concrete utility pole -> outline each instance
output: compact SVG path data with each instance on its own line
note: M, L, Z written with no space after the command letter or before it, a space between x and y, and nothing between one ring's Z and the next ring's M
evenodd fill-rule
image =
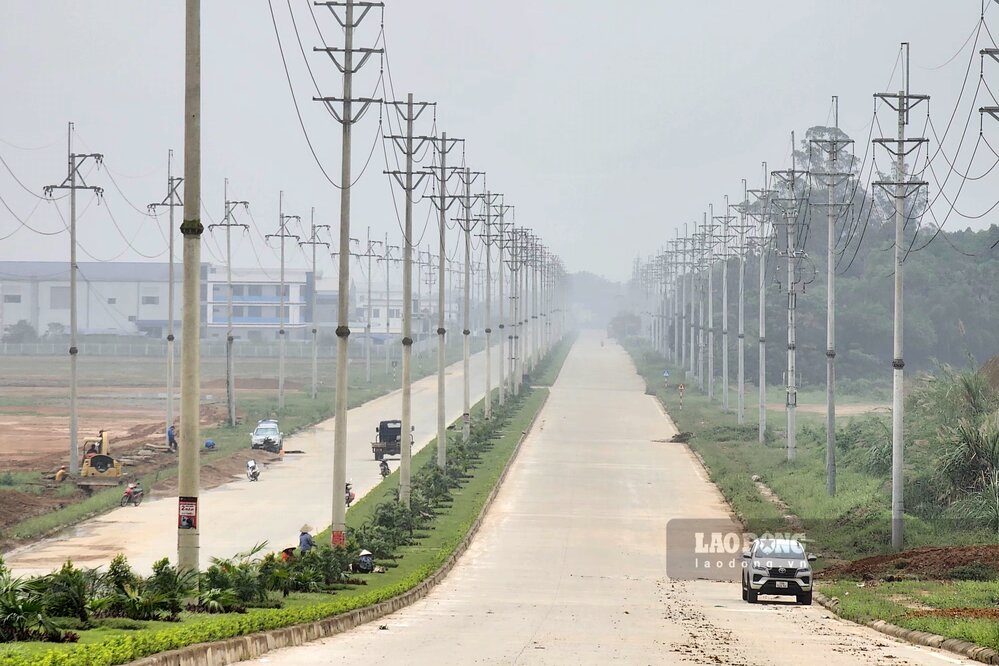
M512 307L514 326L509 336L510 348L510 364L511 388L513 396L519 396L521 383L520 364L520 340L522 307L521 288L521 263L523 256L522 244L523 238L523 229L511 228L510 258L507 263L511 273L511 293Z
M835 222L840 215L838 207L849 207L850 201L834 201L835 189L845 184L851 177L852 173L836 170L839 153L854 142L838 130L838 96L833 96L835 126L829 139L810 139L810 144L826 154L826 171L812 171L811 176L826 190L827 200L824 204L827 215L827 323L826 368L827 372L826 393L827 400L826 421L826 460L827 494L834 497L836 493L836 442L835 375Z
M445 403L445 379L446 361L445 294L446 232L447 228L446 215L450 204L448 200L447 187L449 174L447 168L447 155L452 148L464 139L448 138L446 132L442 132L441 136L432 139L439 161L438 200L439 218L438 233L439 247L438 277L437 358L437 449L436 461L439 469L446 470L447 450L447 441Z
M483 239L484 249L485 275L484 295L485 305L485 391L484 416L486 420L492 419L492 380L491 376L492 326L491 298L492 292L491 259L491 248L495 240L492 233L492 209L503 195L486 191L484 198L485 211L484 228L484 233L479 236Z
M343 97L320 97L313 100L323 102L342 128L341 174L340 183L340 210L338 296L337 354L335 404L331 544L336 547L346 547L345 502L346 472L347 423L349 354L348 343L350 332L349 324L350 212L352 183L351 168L351 131L354 124L360 120L372 103L381 103L379 99L353 97L353 75L363 67L372 54L382 54L383 49L354 48L354 32L372 8L384 6L382 2L358 2L354 0L313 2L327 7L344 31L344 48L314 47L314 51L325 52L343 76ZM361 8L361 15L355 21L354 8ZM360 63L354 64L354 54L361 54ZM339 7L344 7L344 18L336 12ZM361 105L356 113L353 106L355 102Z
M700 376L697 371L699 354L698 350L699 346L697 341L700 324L700 320L698 315L700 310L701 294L698 277L700 257L697 239L697 222L692 222L693 229L689 241L690 250L688 264L689 268L688 277L688 297L690 312L688 319L689 365L689 371L691 378L697 381L700 388L704 389L700 382Z
M426 143L422 138L415 146L413 133L414 123L431 103L414 104L411 92L405 102L398 101L388 102L406 124L406 134L402 136L387 136L405 157L405 171L392 171L388 172L403 189L405 196L405 216L403 240L402 311L402 413L401 417L403 444L400 448L400 477L399 500L406 507L410 507L411 487L411 447L405 445L406 434L412 431L411 398L412 336L412 311L413 299L412 276L413 254L413 200L415 191L427 174L418 174L414 181L413 161L415 153Z
M380 260L385 262L385 311L386 315L385 328L386 337L385 348L385 366L384 370L387 377L391 367L391 347L388 343L391 333L391 315L390 276L391 262L400 260L392 257L392 251L401 249L400 246L390 245L388 241L388 234L386 233L383 243L384 255Z
M309 240L299 242L300 246L311 245L312 259L311 317L311 334L312 338L311 353L311 368L312 372L311 395L313 400L317 399L318 393L318 328L317 305L317 273L316 248L320 245L329 248L331 244L319 240L318 231L323 230L330 230L330 225L315 225L315 207L312 207L310 216L311 230Z
M737 422L742 425L745 421L745 275L747 247L747 233L749 229L746 220L749 210L747 181L743 178L743 198L737 208L740 213L740 221L736 228L738 235L738 247L737 251L738 261L738 331L737 335L738 343L738 391Z
M504 297L505 267L504 251L509 245L509 233L507 224L505 220L505 213L514 207L501 203L498 207L499 215L495 237L497 247L498 263L498 324L500 340L497 348L499 373L499 381L498 404L502 407L505 403L505 398L507 391L507 384L504 360L505 301Z
M99 166L103 160L103 154L77 154L73 152L73 137L74 125L71 121L68 125L68 175L61 184L44 187L44 195L51 197L53 190L69 189L70 207L70 269L69 273L70 337L70 419L69 470L71 475L79 474L81 457L78 445L78 372L77 359L78 353L77 340L78 332L77 277L78 271L76 229L76 190L90 190L100 197L103 193L103 188L87 185L79 167L91 159Z
M699 265L701 274L698 280L698 368L697 373L699 387L702 391L706 390L705 375L706 344L707 330L706 300L710 298L711 286L709 278L704 276L705 269L710 276L710 259L707 258L709 253L707 238L708 232L705 212L703 216L702 231L698 236ZM709 399L713 397L713 390L707 389Z
M728 276L729 248L728 242L730 222L735 219L730 213L729 196L725 195L725 210L724 215L713 218L721 221L722 263L722 408L724 412L729 412L729 364L728 317L729 312L728 299Z
M707 306L708 310L707 329L707 361L708 365L707 384L707 391L709 400L713 400L715 396L714 388L715 376L715 343L715 317L713 294L713 278L715 258L714 245L715 247L713 204L709 204L709 211L704 223L704 235L707 258L706 268L707 272Z
M227 300L226 368L227 400L229 423L231 427L236 427L236 397L234 371L234 353L233 346L234 342L233 325L233 298L231 244L231 229L236 226L248 231L248 225L234 222L233 210L240 205L246 210L249 205L247 201L229 201L228 196L228 179L224 179L224 198L225 210L222 223L209 225L209 231L221 227L225 229L226 237Z
M896 93L876 93L875 98L880 99L898 114L897 138L874 138L874 143L883 147L895 158L895 178L891 181L878 181L874 183L895 199L895 245L893 367L892 442L892 548L900 551L904 544L904 426L903 291L903 263L907 249L904 242L905 212L905 200L927 185L926 181L914 181L906 175L905 156L916 150L921 144L929 142L926 138L906 138L905 128L909 120L909 112L920 103L929 100L929 95L917 95L909 93L909 43L902 42L904 82L903 88Z
M532 334L531 339L531 345L532 349L531 358L530 374L533 375L542 355L540 331L540 323L542 316L539 287L539 282L543 266L545 249L538 237L533 236L534 243L531 255L531 300L532 304L531 321Z
M283 191L279 191L279 227L277 233L265 236L265 242L273 238L279 239L280 245L280 273L279 312L279 368L278 391L278 409L283 411L285 404L284 388L285 384L285 357L286 333L285 326L287 322L286 306L285 265L285 240L289 238L299 242L300 236L288 233L287 224L289 220L302 221L299 215L287 215L283 213Z
M149 204L147 208L154 213L158 207L167 207L169 212L168 237L168 252L169 256L168 279L168 296L167 375L167 410L166 421L168 429L174 422L175 357L174 352L175 301L174 252L174 239L175 235L174 224L174 208L183 207L183 203L177 190L184 178L172 176L173 149L168 152L168 166L167 193L162 202Z
M766 261L769 250L771 229L769 225L771 212L771 201L773 194L769 189L767 163L763 162L764 186L757 190L748 190L755 200L748 214L759 223L759 232L757 243L759 254L759 276L758 283L759 309L758 324L759 328L758 343L758 440L761 445L765 442L767 421L766 402Z
M371 229L368 225L366 248L364 254L359 256L367 258L367 299L365 333L365 363L366 383L371 384L371 344L372 322L372 281L373 277L372 264L372 258L380 258L373 250L374 246L382 245L382 241L371 240Z
M183 238L183 299L181 377L181 436L179 444L178 496L178 570L197 573L199 567L200 529L198 510L200 479L199 441L200 437L200 332L201 271L200 260L201 238L204 228L200 220L201 180L201 155L200 106L201 102L200 41L200 0L186 0L185 76L184 205L181 231Z
M679 230L676 231L676 238L670 242L673 248L674 264L673 297L673 362L681 367L684 367L685 352L682 344L684 312L684 270L683 241L679 237ZM677 377L676 381L681 382L683 378Z
M687 370L689 358L687 343L688 334L687 327L688 318L687 313L687 302L690 296L687 286L688 279L687 270L688 265L687 254L687 248L688 240L686 223L684 223L684 229L682 238L678 239L680 258L680 272L678 276L678 286L680 291L679 306L680 304L679 333L680 357L679 362L682 369Z
M462 434L463 442L467 442L470 437L470 410L471 406L470 395L470 340L471 276L472 249L471 236L474 225L471 214L472 202L479 199L482 195L472 195L471 187L475 179L485 172L472 172L467 166L463 171L461 179L465 189L463 205L464 213L463 220L457 220L464 233L464 267L463 338L463 401Z
M802 202L797 190L800 177L807 176L807 172L797 170L794 155L794 134L792 131L792 169L772 172L773 176L781 182L783 191L779 197L775 197L773 201L783 215L786 230L785 241L785 250L780 254L786 258L787 320L787 366L786 387L787 445L787 460L792 463L796 458L796 414L797 392L796 359L796 301L798 292L803 286L799 276L799 262L807 256L804 250L798 248L799 238L797 230Z

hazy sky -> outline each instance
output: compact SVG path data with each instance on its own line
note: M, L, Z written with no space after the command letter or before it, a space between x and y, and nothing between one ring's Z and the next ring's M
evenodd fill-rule
M487 172L489 186L516 206L517 222L535 230L573 270L590 270L616 279L629 276L633 257L653 251L711 203L741 196L741 177L758 187L764 159L773 169L786 166L790 132L830 122L830 96L840 95L840 125L857 140L860 155L869 131L875 92L899 88L899 73L891 80L901 41L912 42L911 91L931 94L931 121L941 134L956 106L973 46L962 47L978 23L981 0L799 0L737 1L449 0L387 1L385 35L395 97L438 102L437 127L466 140L467 165ZM104 152L108 169L129 200L140 208L164 197L168 148L182 165L183 3L124 0L3 0L0 27L0 154L30 190L61 182L66 174L66 122L76 122L78 151ZM216 222L223 211L223 178L230 178L230 197L251 201L254 244L265 267L278 261L259 236L277 230L278 190L286 192L286 212L307 218L313 205L321 223L337 224L339 198L312 158L295 114L266 1L203 0L203 199ZM355 128L354 174L369 163L354 189L352 235L401 238L378 134L379 110L374 108ZM109 209L138 253L164 256L164 238L122 198L105 171L94 171L88 181L106 188L107 208L89 207L80 222L80 243L98 258L140 259L110 222ZM310 137L326 170L339 178L340 129L317 103L289 15L289 0L272 0L294 90ZM21 228L8 211L0 206L0 259L68 259L67 236L40 236ZM290 0L302 42L323 95L340 95L339 75L325 56L311 51L320 41L306 0ZM953 154L968 121L962 172L979 129L977 106L989 103L984 85L975 102L980 60L975 55L964 100L958 105L945 153ZM37 203L0 167L0 197L35 229L52 232L62 227L52 203ZM998 172L963 189L957 208L964 214L978 214L994 202ZM372 58L357 78L356 94L381 96L378 58ZM342 46L342 35L326 8L314 9L329 44ZM370 45L377 36L380 14L371 13L357 38L357 46ZM235 264L252 266L258 261L248 240L238 242ZM984 79L999 92L999 63L987 62ZM973 173L986 170L994 156L982 145ZM999 148L999 124L986 118L985 135ZM989 6L985 20L998 36L999 11ZM883 110L880 124L888 133L895 127L889 110ZM429 208L417 207L417 229L422 229ZM946 228L970 225L954 215ZM429 133L432 119L428 112L420 132ZM208 261L221 246L209 241Z

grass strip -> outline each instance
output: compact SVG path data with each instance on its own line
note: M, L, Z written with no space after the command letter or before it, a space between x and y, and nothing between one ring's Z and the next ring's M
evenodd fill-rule
M825 595L839 598L838 614L846 619L859 622L882 620L907 629L929 632L951 638L957 638L990 648L999 650L999 625L996 614L996 605L999 600L999 581L908 581L871 583L842 580L822 583L820 588Z
M679 430L694 433L688 444L704 459L710 476L749 531L756 533L794 531L773 504L762 497L752 479L755 474L787 504L791 512L799 517L816 552L821 554L818 567L837 559L854 559L891 551L890 486L886 477L870 473L857 459L838 449L837 494L831 498L826 491L824 414L798 413L797 460L788 462L785 443L786 430L783 410L770 412L764 444L759 444L757 409L747 404L745 423L738 424L733 394L730 413L722 413L720 399L709 400L686 375L684 370L671 365L642 341L630 340L624 343L647 387L647 393L659 396ZM953 521L930 521L906 514L906 538L908 547L995 542L995 534ZM681 408L676 385L685 381L686 389ZM837 422L845 429L855 417L840 417ZM664 384L663 368L670 369L669 387ZM846 438L838 434L839 444ZM748 395L747 403L756 403Z

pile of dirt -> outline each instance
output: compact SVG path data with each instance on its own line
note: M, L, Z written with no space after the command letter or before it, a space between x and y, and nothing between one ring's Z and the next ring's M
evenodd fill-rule
M982 373L993 388L999 390L999 354L991 358L981 369Z
M947 578L950 571L955 568L970 565L982 565L999 571L999 545L978 545L974 546L924 547L898 553L870 557L827 568L817 576L824 578L854 578L871 580L892 577L935 579Z
M909 617L939 617L957 619L965 619L969 618L976 619L999 620L999 608L964 607L966 608L956 608L925 610L919 610L909 613Z
M9 528L21 521L59 509L73 501L73 498L59 498L7 489L2 489L0 493L0 535L6 534ZM10 545L6 538L0 537L0 551Z

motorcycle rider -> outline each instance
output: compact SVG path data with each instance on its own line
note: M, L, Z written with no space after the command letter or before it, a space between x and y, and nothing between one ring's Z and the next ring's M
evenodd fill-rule
M255 460L247 460L246 466L246 470L247 476L249 480L254 481L259 477L260 471L256 464Z
M391 472L390 468L387 462L384 459L380 461L380 472L383 478L387 477Z
M144 492L139 482L131 482L127 484L123 496L128 499L126 503L138 503L135 501L142 496Z

